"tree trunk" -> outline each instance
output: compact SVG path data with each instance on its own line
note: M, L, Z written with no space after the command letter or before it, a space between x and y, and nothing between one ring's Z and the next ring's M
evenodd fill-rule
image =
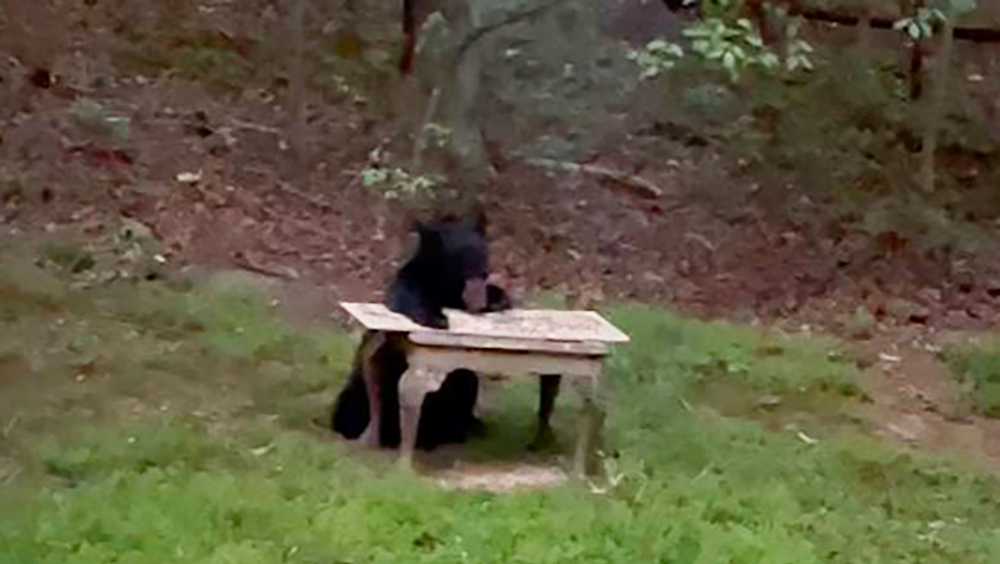
M952 49L953 45L953 28L952 19L950 15L943 25L939 35L939 48L932 67L933 74L930 86L930 94L927 98L925 114L925 125L923 137L921 160L921 186L928 193L934 191L936 178L935 163L939 127L942 117L946 90L948 83Z
M294 169L288 177L293 181L297 182L305 178L307 161L306 156L305 123L305 67L305 38L304 19L307 0L295 0L290 15L290 33L292 42L292 59L290 67L289 118L288 134L293 156Z
M910 87L910 97L911 101L919 100L923 96L924 70L924 39L913 40L910 49L910 65L909 69ZM903 15L909 13L912 17L916 18L920 9L926 6L926 0L913 0L909 11L900 10Z
M871 45L872 25L871 10L868 8L864 8L859 17L856 38L856 44L859 50L863 53L867 52Z

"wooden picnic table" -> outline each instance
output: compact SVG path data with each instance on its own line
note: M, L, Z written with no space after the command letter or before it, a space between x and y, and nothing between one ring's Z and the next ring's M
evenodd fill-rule
M594 311L517 310L475 315L454 310L444 310L449 322L449 330L438 330L422 326L378 303L345 303L339 304L369 331L404 337L408 368L399 382L400 426L401 430L400 463L411 468L421 407L426 394L439 389L449 371L462 368L482 373L515 376L560 374L569 381L583 401L573 465L574 473L583 476L599 442L605 415L604 401L600 392L604 363L612 344L628 342L630 338ZM380 407L372 404L372 422L376 422ZM371 421L365 435L373 436Z

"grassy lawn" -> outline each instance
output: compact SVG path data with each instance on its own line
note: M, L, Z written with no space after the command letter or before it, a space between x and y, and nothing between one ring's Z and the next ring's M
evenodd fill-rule
M1000 339L990 338L976 345L970 344L954 347L946 351L945 356L949 365L962 385L966 398L978 413L994 418L1000 418Z
M592 485L568 484L551 490L504 494L447 491L425 479L396 473L390 457L358 453L315 426L347 373L355 340L343 333L300 332L284 324L265 300L249 291L151 282L121 282L94 289L76 288L59 270L37 268L30 257L0 248L0 526L0 563L191 563L618 562L803 564L813 562L1000 563L1000 482L957 464L902 452L871 437L852 409L860 402L854 365L842 360L836 342L766 334L754 329L687 320L639 305L611 309L607 314L634 339L610 360L607 476ZM490 436L462 448L465 457L518 459L533 424L535 386L512 386L489 419ZM563 394L556 426L565 452L573 438L572 393Z

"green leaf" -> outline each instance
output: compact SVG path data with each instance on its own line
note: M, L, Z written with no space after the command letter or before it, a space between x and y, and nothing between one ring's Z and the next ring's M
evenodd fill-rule
M657 39L649 42L646 47L650 51L662 50L667 48L668 44L665 40L661 39Z
M385 182L388 178L388 172L382 169L372 168L366 168L362 173L362 184L366 187L370 187Z
M728 41L736 40L744 37L748 35L749 32L735 28L726 28L721 31L721 39Z
M737 58L732 51L726 51L722 58L722 63L724 67L728 70L732 70L736 65Z

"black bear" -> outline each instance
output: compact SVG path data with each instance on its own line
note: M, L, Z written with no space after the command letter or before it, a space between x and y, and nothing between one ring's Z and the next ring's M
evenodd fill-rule
M449 325L442 308L460 309L475 313L508 309L512 305L505 291L487 282L489 271L489 256L486 238L486 217L481 213L472 221L448 217L432 223L415 225L419 240L416 252L397 273L390 286L386 306L424 326L444 329ZM378 394L383 407L380 415L378 444L387 447L399 446L400 440L398 383L407 366L405 355L392 336L367 332L355 356L351 374L334 407L332 426L334 430L349 439L359 438L368 426L370 416L368 393ZM461 369L451 372L437 391L427 394L423 402L417 434L417 447L427 450L441 444L465 441L470 434L482 430L483 426L473 413L478 394L478 376L470 370ZM366 383L363 373L377 375Z
M379 395L381 408L378 445L393 448L400 445L398 382L407 369L405 354L394 339L379 340L375 332L366 332L358 349L348 381L338 397L334 406L332 425L334 431L349 439L358 439L369 425L370 415L368 384L375 383L372 392ZM422 405L417 435L417 447L427 451L441 444L465 442L470 435L483 432L484 426L475 416L473 411L478 397L478 377L472 370L460 369L450 372L439 389L426 395ZM366 382L363 376L364 372L375 375L374 382Z
M442 312L443 308L459 309L475 313L509 309L511 304L506 292L497 286L487 283L489 272L489 256L486 238L486 215L480 214L471 222L458 220L448 217L433 224L416 224L419 241L416 253L399 271L390 287L387 306L393 311L403 314L419 324L446 330L449 322Z

